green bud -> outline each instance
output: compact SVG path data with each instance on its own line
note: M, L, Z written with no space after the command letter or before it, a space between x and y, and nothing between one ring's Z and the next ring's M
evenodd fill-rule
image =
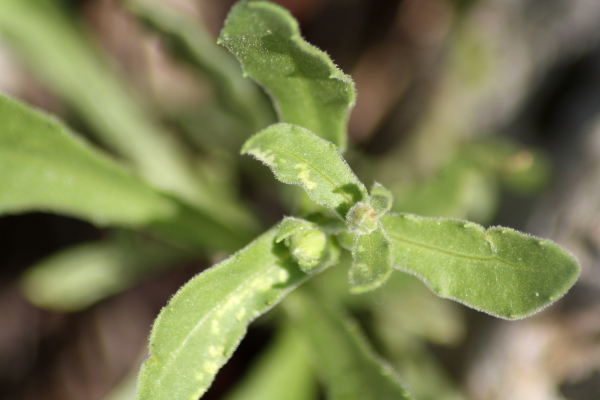
M308 272L320 266L326 257L327 255L327 235L321 229L315 228L306 228L292 234L290 238L290 248L292 257L296 260L303 271Z
M364 235L372 232L378 227L378 215L369 204L362 202L358 202L350 209L346 217L346 221L350 230L359 235Z

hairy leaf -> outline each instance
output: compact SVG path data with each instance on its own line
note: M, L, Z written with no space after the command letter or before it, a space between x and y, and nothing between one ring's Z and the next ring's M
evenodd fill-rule
M370 233L363 235L356 235L354 241L354 246L352 251L353 261L349 274L351 287L351 292L358 293L369 291L378 287L384 283L389 277L392 271L392 255L389 241L381 227Z
M323 266L332 264L334 260L331 259L329 239L325 231L316 224L299 218L286 217L279 226L279 230L276 239L276 243L285 240L285 243L289 248L292 256L302 270L308 273L316 270Z
M198 398L206 391L218 371L227 361L245 334L249 323L272 307L307 277L291 259L285 246L274 242L278 228L272 228L245 248L225 261L198 275L181 288L159 315L152 330L150 341L150 357L144 364L140 373L138 391L138 400L165 400Z
M401 384L390 366L375 355L356 323L343 315L340 310L333 311L321 301L316 300L312 294L299 290L290 295L284 302L287 311L298 330L307 342L313 361L324 382L329 400L379 400L384 399L407 400L414 399Z
M276 242L280 242L285 239L291 236L295 233L303 229L311 229L317 227L315 223L299 218L291 217L285 217L279 225L278 232L276 238Z
M367 198L367 193L365 188L341 157L332 143L322 139L313 133L300 126L286 123L279 123L270 126L250 138L244 145L242 149L242 154L250 154L271 168L278 179L285 183L298 185L304 188L313 201L337 212L340 216L344 217L349 209L357 202Z
M498 317L513 320L523 318L541 310L563 296L576 281L580 271L579 263L571 254L552 242L524 234L508 228L495 227L485 230L482 226L465 221L420 217L410 214L384 216L381 221L392 243L394 265L400 269L416 275L423 279L437 295L458 301L466 305Z
M281 121L300 125L337 145L340 149L344 149L346 144L346 125L349 112L355 101L355 91L352 79L339 70L325 53L304 41L299 32L298 24L288 11L273 3L263 1L242 2L236 4L231 10L220 35L219 42L229 49L241 62L245 73L263 85L273 99Z
M370 204L374 211L379 215L383 215L390 211L391 207L392 207L393 197L392 193L386 188L382 185L376 182L371 190L370 197Z

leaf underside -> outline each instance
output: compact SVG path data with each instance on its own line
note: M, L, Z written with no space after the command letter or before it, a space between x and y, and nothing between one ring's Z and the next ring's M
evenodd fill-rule
M539 311L563 296L576 281L580 271L579 263L571 254L552 242L524 234L508 228L496 227L486 229L479 225L464 221L421 217L410 214L385 215L381 221L392 244L394 264L397 268L418 276L439 296L452 299L479 310L498 317L511 320L521 319Z

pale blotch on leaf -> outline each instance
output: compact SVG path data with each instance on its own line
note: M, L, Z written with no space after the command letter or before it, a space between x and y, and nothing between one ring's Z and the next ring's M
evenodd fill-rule
M245 307L242 307L235 316L238 321L241 321L245 316L247 311Z
M308 190L312 190L316 188L317 187L317 183L313 181L310 180L309 172L309 168L307 164L303 163L299 163L294 166L295 169L299 169L300 171L297 176Z
M206 361L203 365L205 371L210 374L213 375L218 371L220 367L219 364L216 363L212 361Z
M222 355L223 354L225 349L224 346L210 346L208 352L211 357L215 358Z
M289 279L290 275L288 271L286 270L280 270L278 274L278 278L281 283L285 282Z
M248 151L248 153L252 155L269 167L274 167L275 165L275 156L276 155L272 154L272 151L268 149L264 151L263 151L259 148L254 148Z
M188 400L196 400L200 398L206 391L206 389L205 388L201 388L195 393L190 396Z
M211 324L211 332L214 334L219 334L220 332L220 328L219 321L217 320L213 320Z

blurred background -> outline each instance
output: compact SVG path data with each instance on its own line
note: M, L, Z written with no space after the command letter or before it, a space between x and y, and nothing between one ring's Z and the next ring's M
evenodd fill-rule
M350 148L345 157L368 187L376 179L395 193L394 211L473 220L484 225L504 225L556 241L578 257L583 269L579 282L562 300L540 314L518 322L505 322L435 297L419 282L398 272L386 287L364 296L342 295L381 354L388 358L419 399L526 400L596 400L600 398L600 1L589 0L279 0L299 21L305 39L323 50L356 82L358 99L349 121ZM151 130L178 142L208 190L244 204L254 217L258 231L305 207L259 166L237 155L245 138L276 119L265 95L243 78L236 62L215 42L233 0L0 0L0 91L56 115L88 140L135 167L138 154L128 142L113 138ZM227 255L221 251L192 255L135 232L99 228L69 217L39 213L0 217L0 398L57 400L132 399L135 374L146 355L147 338L153 319L176 290L191 277ZM206 399L224 399L274 336L268 316L255 324L230 363L220 372ZM235 108L220 82L228 79L246 89ZM322 285L346 279L342 267L322 274Z

